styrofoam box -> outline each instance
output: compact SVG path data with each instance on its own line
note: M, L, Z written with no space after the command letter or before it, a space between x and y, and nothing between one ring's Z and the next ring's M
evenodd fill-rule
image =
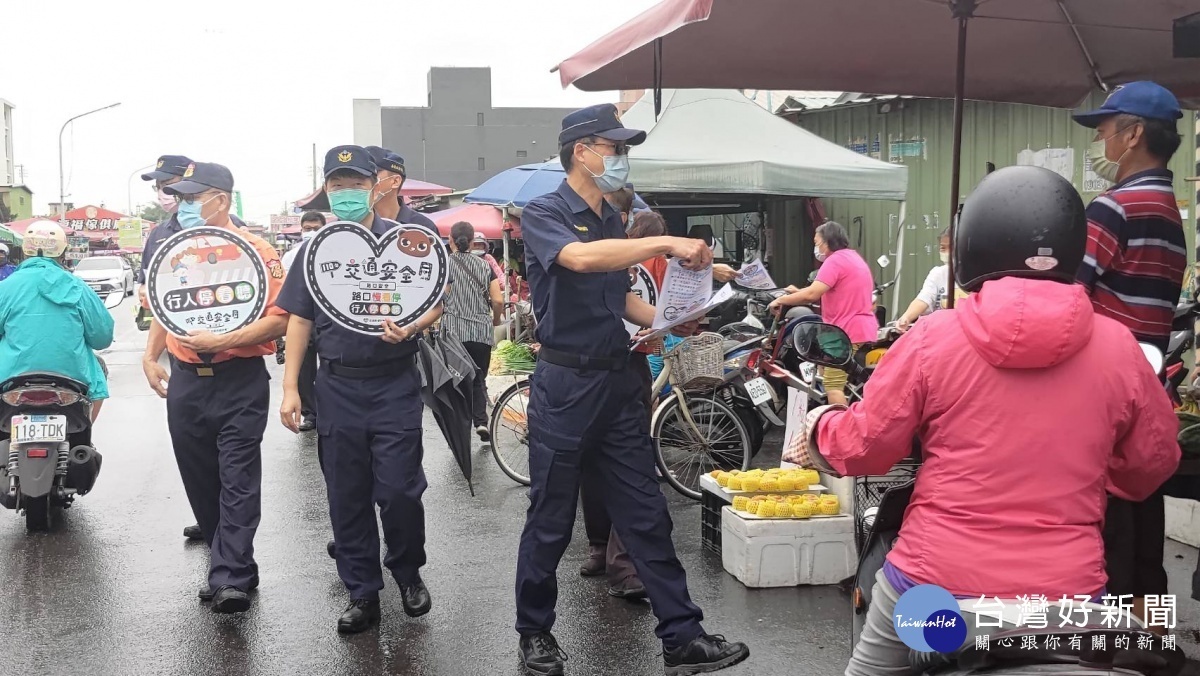
M851 575L856 564L853 519L848 514L837 518L803 520L793 519L750 520L742 518L729 506L722 508L722 561L724 569L747 586L756 588L835 584Z

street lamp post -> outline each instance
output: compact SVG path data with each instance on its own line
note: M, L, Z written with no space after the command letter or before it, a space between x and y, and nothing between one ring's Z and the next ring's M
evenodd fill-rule
M58 142L59 175L60 183L60 193L59 212L60 220L65 214L65 193L62 148L62 137L67 126L72 122L82 117L121 105L122 103L118 102L104 107L93 110L80 114L68 119L61 127Z
M131 173L127 180L127 214L131 217L135 216L132 209L131 184L133 178L146 170L155 168L156 165L152 164L138 169Z

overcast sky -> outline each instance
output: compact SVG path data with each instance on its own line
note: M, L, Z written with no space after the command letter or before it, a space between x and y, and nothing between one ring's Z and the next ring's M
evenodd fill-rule
M60 126L71 116L119 101L121 106L79 119L62 136L67 199L76 204L101 204L125 212L129 189L135 206L154 197L136 174L165 152L228 165L242 194L247 218L262 221L310 189L313 142L321 155L332 145L352 142L351 99L378 98L385 105L425 106L427 72L431 66L491 66L494 105L567 107L617 99L617 94L562 90L550 67L653 4L657 0L608 0L602 4L565 0L323 1L206 0L202 3L126 0L106 4L92 0L9 1L3 9L5 66L0 81L0 97L14 104L14 153L41 213L59 197L57 143Z

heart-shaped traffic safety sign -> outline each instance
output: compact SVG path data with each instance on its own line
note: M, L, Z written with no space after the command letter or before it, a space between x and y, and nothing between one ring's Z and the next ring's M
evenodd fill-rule
M169 237L158 247L147 269L147 295L153 317L175 336L186 336L191 331L205 330L218 334L228 333L248 325L261 317L266 303L268 287L266 266L254 246L234 230L216 227L203 226L183 230Z
M631 281L631 291L644 301L653 306L657 304L658 289L653 277L645 267L639 264L629 269ZM625 320L625 325L632 338L641 328Z
M390 321L401 326L411 323L435 306L442 298L448 275L448 253L442 241L428 229L414 225L401 225L378 237L358 223L338 221L321 228L307 246L304 262L305 279L309 290L318 306L336 323L355 332L371 335L382 335L384 321Z

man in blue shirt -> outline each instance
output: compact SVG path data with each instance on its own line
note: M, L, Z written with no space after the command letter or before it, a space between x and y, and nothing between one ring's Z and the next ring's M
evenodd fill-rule
M351 601L336 624L340 633L357 633L367 630L380 619L379 592L383 586L375 508L377 504L387 549L384 563L400 588L403 607L409 617L422 616L431 609L431 597L418 571L426 562L422 495L428 485L423 471L421 376L414 362L419 348L414 339L440 316L440 307L404 327L387 320L382 337L360 334L340 326L318 307L306 283L305 259L309 242L304 242L277 302L294 314L288 328L282 418L285 426L297 433L302 419L298 384L300 368L311 337L321 360L316 383L318 454L327 487L335 547L329 547ZM376 191L376 167L369 153L360 146L338 146L328 151L325 161L325 190L337 219L356 221L379 237L400 224L374 215L369 206Z
M619 213L603 197L627 185L629 146L645 141L645 132L623 128L611 103L578 110L563 119L559 157L568 176L557 191L532 200L522 212L522 230L540 348L537 370L531 379L529 409L530 505L519 549L516 580L517 628L525 673L543 676L562 675L565 656L552 633L557 595L556 570L573 532L581 473L596 477L616 531L629 552L659 622L655 632L662 641L666 675L713 671L741 662L750 654L746 646L703 632L702 613L689 597L684 572L671 541L672 523L655 475L653 449L641 379L629 365L629 335L622 320L646 327L653 322L655 309L630 292L629 268L655 256L672 255L693 270L711 266L712 253L701 240L670 237L627 239Z

